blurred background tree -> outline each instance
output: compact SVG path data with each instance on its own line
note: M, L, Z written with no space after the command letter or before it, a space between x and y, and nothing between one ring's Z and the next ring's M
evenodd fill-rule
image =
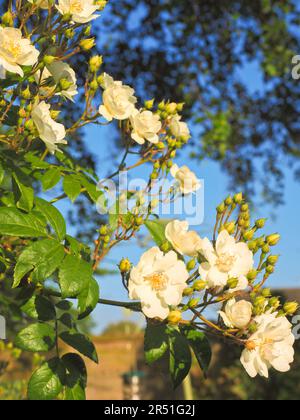
M282 162L294 165L295 173L299 178L300 137L299 114L300 84L291 77L292 57L300 52L299 24L300 10L292 0L134 0L110 0L109 12L103 13L101 27L106 29L107 36L100 38L101 50L106 58L106 70L116 77L134 85L139 95L147 99L151 96L161 100L167 98L186 103L186 115L195 125L194 132L198 133L192 144L191 155L201 160L205 157L218 161L229 176L235 188L240 185L250 193L260 193L263 199L273 203L281 203L285 167Z

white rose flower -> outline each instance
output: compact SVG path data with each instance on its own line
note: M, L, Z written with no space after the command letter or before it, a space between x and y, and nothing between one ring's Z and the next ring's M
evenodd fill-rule
M59 12L63 15L70 15L73 22L81 24L87 23L99 17L99 15L93 14L98 10L99 6L95 5L93 0L60 0L56 7Z
M171 243L173 247L179 254L194 257L198 255L199 251L202 247L202 241L198 234L194 231L188 231L189 225L187 221L182 221L176 220L171 222L167 225L165 233L167 240Z
M49 0L29 0L27 1L31 3L32 4L34 4L43 9L48 9L49 7ZM50 5L51 7L51 4Z
M201 254L206 258L207 262L201 264L199 268L199 272L203 279L208 282L208 288L225 287L229 279L233 278L237 278L239 281L238 287L233 291L246 289L248 285L247 275L254 266L254 259L253 254L249 249L246 243L236 243L235 239L225 230L219 234L215 249L212 244L206 237L202 242L202 247Z
M170 130L174 137L179 138L183 138L187 140L191 137L191 134L188 125L184 122L181 121L181 116L177 115L173 117L170 122Z
M292 324L288 321L286 317L277 317L278 313L274 313L272 314L265 314L254 319L258 325L258 330L250 337L246 348L243 352L241 358L241 362L250 377L255 377L258 375L268 378L269 376L269 368L273 367L275 369L280 372L286 372L290 370L290 365L294 359L294 351L293 346L295 341L295 337L292 333Z
M66 62L56 61L51 64L47 66L49 71L57 85L61 79L65 79L72 85L66 90L61 91L58 95L61 95L72 101L74 101L73 97L78 94L77 87L77 81L75 72Z
M137 99L134 95L134 91L130 86L124 85L119 81L115 81L109 76L106 74L104 75L103 84L104 89L103 96L103 104L99 108L99 112L106 120L111 121L114 119L120 120L124 120L129 118L133 114L135 110L135 106Z
M62 124L58 123L51 118L50 109L50 105L43 102L41 102L33 108L31 115L34 123L39 133L39 136L46 145L50 153L54 154L58 150L57 144L66 144L68 143L64 140L66 133L64 126Z
M173 165L170 171L171 175L177 180L179 187L180 191L185 195L190 194L200 189L201 188L201 184L200 180L196 177L195 173L190 170L187 166L184 166L180 168L179 168L177 164Z
M223 320L225 324L228 328L234 328L243 329L248 326L251 320L252 316L252 311L253 307L251 303L247 301L243 300L237 301L234 299L230 299L227 303L225 307L225 312L221 311L219 313Z
M3 71L6 71L17 74L23 77L24 74L21 66L31 66L37 63L39 54L39 52L32 44L31 46L30 40L26 38L22 38L22 34L21 30L15 28L7 27L4 28L0 26L0 66L5 70L2 70L2 75L4 74Z
M132 269L129 282L129 295L131 299L137 299L141 301L143 313L149 318L159 318L163 320L167 318L169 314L169 306L176 306L181 303L183 291L187 286L187 281L189 277L186 267L183 261L178 260L177 254L173 251L163 254L157 246L143 254L137 266Z
M146 111L140 112L135 109L130 118L133 129L131 137L139 144L144 144L146 139L151 143L156 144L159 142L159 138L158 134L162 127L162 124L158 115L153 114L151 111Z

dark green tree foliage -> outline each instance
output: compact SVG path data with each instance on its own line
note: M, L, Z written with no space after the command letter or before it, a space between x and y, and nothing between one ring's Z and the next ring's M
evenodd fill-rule
M299 31L298 31L300 12L291 0L225 0L221 1L209 0L120 0L111 2L111 12L103 15L106 20L107 37L102 39L105 50L107 71L119 78L135 85L141 95L145 93L159 99L171 97L176 101L183 101L187 103L186 112L196 125L192 154L201 160L205 154L222 164L234 184L245 184L251 194L255 191L254 181L259 179L265 199L280 202L285 168L282 164L283 160L294 165L296 175L299 171L300 142L299 138L299 83L291 77L292 57L300 52ZM249 88L251 78L258 90Z

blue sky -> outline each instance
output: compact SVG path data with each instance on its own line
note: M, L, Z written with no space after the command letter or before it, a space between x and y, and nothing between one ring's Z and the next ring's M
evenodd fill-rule
M272 212L277 215L276 220L269 219L266 228L267 233L279 232L282 236L281 244L274 251L281 256L276 272L272 277L269 284L275 288L280 287L300 287L300 271L297 264L300 259L299 226L300 204L299 196L300 184L295 181L291 170L286 166L285 174L286 180L286 187L284 195L285 205L277 208L261 207L255 209L253 216L259 217L268 217ZM205 217L204 222L198 229L200 234L208 235L213 229L215 217L215 207L230 193L234 193L238 191L227 191L228 180L217 164L210 161L200 163L189 159L188 152L182 154L175 162L180 165L186 164L197 173L198 177L205 180ZM109 160L107 166L103 165L103 157L110 158L114 133L112 127L91 127L86 129L86 146L102 161L98 168L98 176L103 179L111 170ZM128 300L119 276L108 276L99 279L102 297L107 299ZM109 268L115 268L122 257L129 257L133 263L137 262L143 250L137 247L135 243L131 244L126 243L115 249L109 256L109 262L103 265ZM243 79L247 84L249 90L253 92L265 88L259 70L257 63L245 63L237 76ZM124 319L124 310L102 306L96 309L94 316L97 326L95 332L101 332L109 323ZM136 171L137 176L146 176L147 170ZM59 207L65 212L70 204L65 202Z

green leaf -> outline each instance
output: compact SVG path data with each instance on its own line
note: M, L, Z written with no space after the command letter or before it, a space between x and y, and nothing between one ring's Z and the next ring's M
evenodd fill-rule
M56 311L54 306L52 302L48 299L42 296L37 296L33 295L21 308L22 312L23 312L31 318L41 321L45 322L50 321L55 319L56 315Z
M69 197L72 202L74 202L80 194L81 190L81 185L80 181L74 176L72 175L68 175L64 177L63 183L63 187L65 194Z
M46 228L42 225L40 220L31 213L27 214L23 213L19 210L15 208L0 208L0 234L2 235L22 237L31 237L33 238L44 237L48 235Z
M147 220L145 224L151 236L155 243L159 246L163 245L167 240L165 234L166 225L166 221L156 220Z
M87 372L85 364L82 358L76 354L70 353L63 356L62 361L66 370L66 381L65 400L86 400L85 390L87 383Z
M170 359L170 373L174 388L176 388L181 384L188 374L190 370L192 362L191 352L189 347L188 342L184 336L180 334L180 333L177 329L169 327L169 337Z
M166 352L168 348L168 336L166 332L166 325L162 324L155 325L148 322L145 334L144 351L145 349L145 357L147 364L151 364L163 357Z
M34 243L26 248L25 249L20 256L15 267L13 288L18 287L23 277L27 274L32 271L32 280L36 282L43 282L52 275L59 266L63 259L65 254L63 246L55 240L49 239L45 239Z
M65 239L66 235L66 223L63 216L61 214L58 209L46 201L40 198L36 198L35 201L37 210L41 212L46 218L49 223L54 230L59 240L62 241Z
M88 180L83 176L81 178L81 182L82 186L86 189L88 195L95 204L99 198L103 195L103 192L98 190L96 183L93 183Z
M83 319L87 317L94 309L98 303L99 299L100 289L99 291L99 286L97 282L94 278L91 278L87 287L82 291L78 297L79 319Z
M25 183L26 181L23 177L23 180L21 174L17 175L15 172L13 175L13 189L15 198L16 206L20 209L29 212L31 211L33 207L34 197L34 192L33 188Z
M89 358L96 363L98 363L98 358L96 350L94 345L87 336L86 336L75 331L68 331L60 333L60 338L67 344L76 350L83 355Z
M20 331L17 336L15 341L15 345L19 348L25 351L34 352L47 352L51 350L54 346L56 337L54 328L47 324L41 323L37 323L29 326Z
M47 191L53 188L57 185L60 180L61 176L61 173L59 168L51 168L51 169L45 172L41 178L41 180L44 192L45 191Z
M34 372L29 382L28 389L28 396L29 400L53 400L60 394L63 389L63 385L65 381L65 375L66 377L65 369L63 363L57 358L55 358L45 363L38 369Z
M190 345L193 350L197 360L205 376L207 372L211 362L212 354L211 347L209 341L204 333L194 330L191 328L185 328L183 331Z
M92 266L88 263L78 257L71 255L67 255L60 269L59 274L59 282L62 294L63 299L68 298L74 298L80 295L89 285L93 273Z
M5 173L5 171L2 165L1 164L0 162L0 185L1 185L4 179Z

